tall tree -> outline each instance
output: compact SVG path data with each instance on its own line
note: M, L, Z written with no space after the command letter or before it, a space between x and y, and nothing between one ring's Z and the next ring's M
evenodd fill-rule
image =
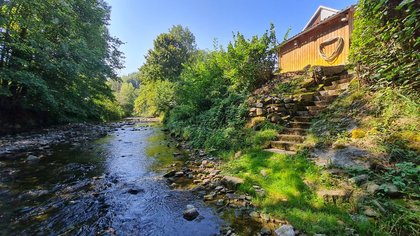
M178 25L171 28L168 33L161 33L154 41L154 47L148 51L145 64L140 69L140 79L142 83L139 95L135 102L135 109L137 113L148 115L158 115L167 111L174 105L174 97L175 91L185 64L191 62L193 56L197 51L195 42L195 38L188 28Z
M149 50L146 56L146 63L140 68L141 80L150 81L163 80L176 81L181 73L183 68L183 64L189 61L196 50L195 38L188 28L178 25L172 27L169 32L160 34L154 41L154 48Z
M121 43L118 39L111 37L108 32L107 27L110 18L110 7L102 0L64 0L60 1L50 0L9 0L0 2L0 75L0 120L7 114L14 115L21 112L30 112L40 114L51 119L62 120L70 120L78 118L98 118L104 108L97 100L112 99L112 93L106 83L108 78L116 78L115 70L122 67L120 59L122 55L117 49Z

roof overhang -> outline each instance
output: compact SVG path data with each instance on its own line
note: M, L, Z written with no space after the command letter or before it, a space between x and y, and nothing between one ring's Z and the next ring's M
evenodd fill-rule
M340 12L339 10L323 6L319 6L318 8L312 16L305 26L302 31L303 31L309 27L311 23L316 17L317 15L321 13L322 10L326 10L332 12L334 14L336 14Z
M291 38L284 41L277 46L277 49L279 49L284 45L294 40L300 36L308 33L321 26L334 20L343 15L343 13L347 13L348 12L356 6L357 5L352 5L348 7L334 15L331 16L320 22L320 23L308 28L307 29L302 31Z

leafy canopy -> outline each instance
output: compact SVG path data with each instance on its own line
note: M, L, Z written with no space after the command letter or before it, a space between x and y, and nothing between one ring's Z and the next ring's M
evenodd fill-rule
M0 109L14 118L17 114L30 112L40 114L50 120L63 121L78 119L100 119L109 106L100 101L113 102L112 93L106 83L107 79L116 77L115 71L122 67L120 59L122 55L117 49L121 42L117 39L110 36L107 29L110 13L110 7L103 1L64 0L60 1L48 0L13 0L0 2Z

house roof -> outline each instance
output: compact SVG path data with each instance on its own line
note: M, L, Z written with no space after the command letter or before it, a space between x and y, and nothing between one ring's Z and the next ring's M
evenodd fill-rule
M312 22L316 18L318 14L321 14L321 21L328 17L332 15L334 15L340 12L340 11L336 9L330 8L323 6L319 6L318 8L312 16L308 22L303 29L304 30L310 27ZM325 12L327 15L323 17L322 14L322 12Z
M348 11L356 6L357 5L352 5L340 11L335 14L328 17L320 21L318 24L314 25L309 25L307 29L306 27L304 30L290 38L282 42L277 48L279 48L283 45L289 42L306 33L311 31L319 26L324 24L338 17L343 13ZM311 22L313 17L316 16L317 12L316 12L309 22Z

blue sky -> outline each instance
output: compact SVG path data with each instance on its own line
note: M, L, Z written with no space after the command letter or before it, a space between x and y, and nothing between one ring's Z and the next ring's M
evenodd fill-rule
M136 71L145 61L144 57L149 49L153 47L153 40L161 33L166 32L174 25L178 24L188 27L195 36L197 45L201 49L213 49L214 38L225 47L232 38L232 33L239 31L247 37L263 34L269 28L270 22L274 23L278 40L280 41L290 26L291 30L289 37L301 31L320 4L325 6L337 9L342 9L357 2L357 0L232 0L112 0L106 0L112 8L110 31L112 35L117 37L125 43L121 48L125 55L125 68L120 71L120 76Z

